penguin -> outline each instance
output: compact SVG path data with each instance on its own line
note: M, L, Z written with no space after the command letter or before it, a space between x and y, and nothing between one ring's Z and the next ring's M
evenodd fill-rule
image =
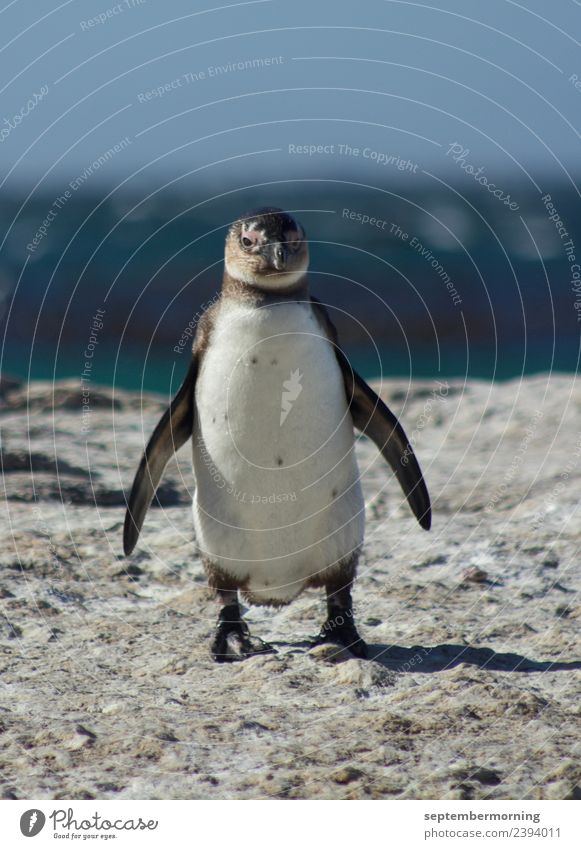
M148 509L169 458L191 439L195 480L193 518L196 540L209 584L221 606L209 651L216 662L239 660L275 649L251 634L240 610L240 596L251 604L279 607L292 602L306 587L325 588L328 615L312 644L331 642L344 647L357 658L368 657L368 648L355 626L351 592L364 539L365 508L356 456L354 428L375 442L396 477L421 528L431 529L431 507L427 487L411 446L398 419L349 363L324 305L308 292L309 250L304 228L288 212L267 206L247 213L230 225L226 238L223 282L219 297L202 315L196 331L189 368L182 385L151 436L135 476L126 511L123 540L125 555L133 552Z

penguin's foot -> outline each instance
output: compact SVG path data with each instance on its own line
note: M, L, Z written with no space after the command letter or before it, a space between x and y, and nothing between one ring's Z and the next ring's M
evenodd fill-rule
M311 647L326 643L333 643L341 645L356 657L363 659L368 658L368 647L357 631L353 619L353 612L349 609L335 609L323 625L318 636L313 639Z
M253 655L277 652L274 648L259 638L252 637L247 624L241 619L238 603L225 606L220 612L216 629L210 648L211 655L215 662L232 662L242 660Z

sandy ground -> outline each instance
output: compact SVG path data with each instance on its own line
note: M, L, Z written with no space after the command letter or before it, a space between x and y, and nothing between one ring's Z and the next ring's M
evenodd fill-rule
M78 383L5 388L0 419L4 476L0 586L0 787L3 798L330 798L581 799L580 575L581 389L570 377L542 377L501 385L388 382L381 392L413 438L434 502L434 528L428 535L418 527L372 443L362 439L357 448L368 507L367 543L354 596L360 630L372 648L372 660L358 661L330 646L309 650L306 642L324 619L321 595L312 591L281 611L253 608L246 615L254 633L274 642L279 653L224 666L211 663L207 646L217 612L196 553L189 504L193 483L187 447L168 470L157 507L150 511L136 554L127 560L120 555L124 499L143 445L164 406L157 398L93 390L89 433L82 433Z

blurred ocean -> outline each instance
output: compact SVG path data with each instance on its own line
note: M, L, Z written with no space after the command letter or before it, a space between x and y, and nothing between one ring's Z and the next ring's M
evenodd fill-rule
M403 189L401 185L378 187L338 184L331 180L307 180L253 188L159 190L149 196L127 196L116 191L104 197L37 195L20 211L24 198L4 196L0 201L4 245L0 254L2 373L28 379L81 376L88 362L92 382L167 392L186 372L188 352L183 333L199 311L215 297L221 282L224 234L230 221L249 208L264 205L287 206L304 223L311 245L312 293L328 304L351 362L368 377L466 377L503 380L544 370L576 371L579 355L579 301L571 282L573 264L542 196L523 185L506 186L520 208L513 211L477 184L468 193L446 186L439 192ZM549 191L576 254L581 262L581 233L578 195L568 186L553 186Z

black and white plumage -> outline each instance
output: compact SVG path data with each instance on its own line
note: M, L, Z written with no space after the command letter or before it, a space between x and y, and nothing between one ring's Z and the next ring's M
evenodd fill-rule
M364 505L354 447L354 426L375 441L394 472L422 528L429 529L431 521L430 499L415 456L397 419L348 362L324 307L308 293L308 247L303 229L287 212L270 208L247 214L233 224L226 238L225 271L220 299L203 315L193 346L192 361L183 385L152 435L135 478L125 519L124 553L133 551L149 505L170 455L191 438L196 486L193 509L196 538L210 582L223 604L211 651L216 660L228 660L271 649L251 637L238 608L238 591L254 604L288 604L307 586L326 587L329 614L317 641L329 639L343 644L358 656L366 656L366 647L354 625L350 592L364 535Z

